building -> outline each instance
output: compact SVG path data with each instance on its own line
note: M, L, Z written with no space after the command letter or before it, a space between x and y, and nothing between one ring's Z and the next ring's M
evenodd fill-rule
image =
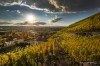
M5 42L4 46L10 46L15 45L15 42L13 41L7 41L9 42Z
M24 42L24 40L23 39L19 39L15 38L11 41L6 41L4 44L5 48L7 46L11 46L17 44Z

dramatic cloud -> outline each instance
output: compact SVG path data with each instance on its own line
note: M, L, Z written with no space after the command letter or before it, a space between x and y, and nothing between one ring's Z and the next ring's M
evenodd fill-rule
M1 0L0 3L1 6L13 6L18 5L27 7L31 9L42 10L46 11L47 12L54 12L58 11L60 10L54 8L56 7L52 5L49 3L49 0L18 0L20 1L15 0L11 0L9 1L5 0Z
M33 23L33 25L46 25L46 23L44 22L37 22Z
M55 6L55 7L59 9L63 12L67 12L70 11L68 12L72 11L71 12L84 11L97 8L100 8L100 0L50 0L50 3Z
M52 19L48 21L51 23L55 23L61 20L62 18L56 16Z
M0 0L0 5L3 6L11 6L18 5L28 7L31 9L44 10L42 11L51 12L60 12L64 13L69 12L74 12L87 11L88 10L100 8L100 0Z

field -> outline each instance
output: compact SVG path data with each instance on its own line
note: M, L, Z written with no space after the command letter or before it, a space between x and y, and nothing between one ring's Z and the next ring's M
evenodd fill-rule
M93 65L94 66L99 66L100 64L100 34L99 30L100 20L96 19L96 17L99 18L100 14L100 13L97 14L80 21L69 26L65 28L63 27L51 27L47 28L45 27L41 29L42 28L40 28L33 30L28 28L28 30L26 30L26 29L22 31L17 29L18 30L4 30L6 31L1 30L0 43L1 49L5 49L5 53L4 50L2 52L0 55L0 65L3 66L80 66L82 62L83 64L88 63ZM8 44L8 47L6 48L4 43L6 42L6 43L10 41L14 41L14 43L13 43L9 46L10 44ZM11 47L12 45L13 44L15 47L10 48L8 52L8 48ZM92 27L91 25L92 22ZM85 26L87 27L84 27Z

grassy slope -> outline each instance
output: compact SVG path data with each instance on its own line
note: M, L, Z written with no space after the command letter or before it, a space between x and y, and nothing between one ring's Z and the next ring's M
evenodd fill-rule
M74 31L95 31L100 30L100 13L98 13L94 15L80 21L70 25L70 26L65 29L65 30L73 32Z
M88 36L84 36L72 34L66 33L70 31L72 32L76 31L74 32L80 31L78 32L90 31L88 32L94 31L98 32L100 29L100 13L98 13L85 19L75 23L64 29L60 31L55 35L50 38L53 39L57 39L60 46L63 48L64 52L69 53L69 55L75 58L75 60L79 62L80 61L95 61L100 62L100 47L99 49L100 45L100 41L99 43L100 39L100 35ZM93 23L93 27L92 25Z
M79 62L82 61L95 61L100 62L100 35L88 36L75 35L71 34L67 34L66 31L94 31L95 28L97 32L99 29L100 24L98 18L100 17L100 13L99 13L91 17L87 18L89 19L80 20L82 21L76 23L72 25L71 25L63 30L60 31L56 34L50 38L49 38L48 42L31 47L28 48L23 51L20 51L20 49L17 53L13 52L2 55L0 55L0 64L5 66L12 66L10 65L19 66L17 65L22 66L28 66L26 65L33 66L37 66L37 64L43 63L47 64L45 66L49 66L50 64L48 65L48 63L53 63L50 61L54 61L57 64L63 66L65 66L62 64L69 64L69 66L78 66L76 65L75 65L75 61ZM94 26L97 27L92 29L90 22L91 23L92 20L94 24ZM50 56L49 55L50 51L53 55L52 57ZM57 48L58 45L61 48ZM41 59L38 61L36 60ZM80 28L81 26L81 30ZM41 64L40 66L42 66ZM51 66L53 66L52 64ZM96 21L93 21L94 20Z

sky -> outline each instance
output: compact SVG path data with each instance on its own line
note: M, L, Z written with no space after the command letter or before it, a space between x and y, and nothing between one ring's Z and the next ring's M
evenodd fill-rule
M2 25L6 26L10 25L17 26L21 25L24 26L22 25L38 26L67 26L78 21L88 17L96 13L100 12L100 0L0 0L0 26Z

